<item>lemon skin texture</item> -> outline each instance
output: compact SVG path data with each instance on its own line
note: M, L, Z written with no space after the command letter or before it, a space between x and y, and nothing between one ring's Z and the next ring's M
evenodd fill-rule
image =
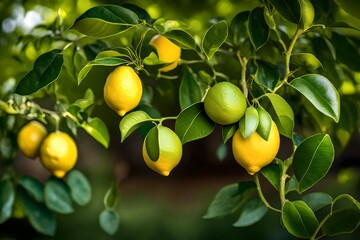
M168 176L173 169L177 166L181 159L182 155L182 144L180 140L176 134L170 128L163 126L159 126L158 128L159 154L159 158L155 162L151 160L149 156L146 148L146 144L147 138L145 138L143 145L142 151L144 160L148 167L159 174L164 176Z
M216 123L223 125L233 124L237 122L244 116L246 109L246 100L244 95L239 88L235 85L229 82L221 82L214 85L208 92L205 97L204 102L205 111L208 116Z
M141 99L143 90L141 80L137 74L132 67L126 66L120 66L110 73L105 83L104 88L104 99L108 106L118 113L118 115L123 116L128 112L137 107Z
M29 158L34 159L38 156L41 144L47 134L47 130L44 126L44 125L37 121L32 121L28 123L22 128L21 129L17 137L17 141L19 149L25 156Z
M181 54L181 48L175 44L170 41L170 40L163 36L158 34L153 37L150 41L150 45L154 46L157 51L158 55L160 61L162 61L166 63L171 63L171 64L159 69L162 72L167 72L172 70L176 68L180 60Z
M70 170L74 167L77 161L78 156L78 152L76 144L74 140L67 134L63 132L58 131L50 134L46 137L41 146L40 153L40 158L42 165L56 176L56 177L61 178Z
M246 169L249 174L252 175L259 171L263 167L267 165L273 161L277 154L280 146L280 136L276 125L273 121L272 124L268 140L264 140L257 132L254 132L249 138L245 139L242 135L239 129L235 133L232 140L232 149L234 157L239 164Z

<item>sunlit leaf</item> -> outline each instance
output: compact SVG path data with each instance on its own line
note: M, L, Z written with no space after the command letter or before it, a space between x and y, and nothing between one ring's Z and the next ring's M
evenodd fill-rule
M164 34L170 31L177 30L183 30L188 29L188 25L184 22L176 19L158 18L153 24L154 28L161 34Z
M222 134L223 142L226 143L235 133L238 128L238 124L236 123L234 124L228 125L224 125L222 128Z
M228 27L226 21L223 20L216 23L209 28L206 32L202 40L202 48L208 59L210 59L225 41L227 37L228 33Z
M258 112L255 107L251 106L246 109L244 117L242 117L239 123L239 128L241 133L245 139L249 138L256 130L258 126L259 122L259 119Z
M119 127L121 134L121 142L123 142L127 137L144 123L147 122L152 121L152 119L146 112L139 110L128 113L124 116L120 122Z
M100 118L91 118L86 122L82 123L81 126L85 131L97 141L102 144L105 148L108 148L110 140L110 136L106 125Z
M267 141L269 137L271 130L272 124L272 120L271 116L266 110L261 107L259 107L257 108L258 114L259 123L256 130L256 131L263 139Z
M291 62L301 67L303 67L307 68L311 70L314 70L320 67L323 67L321 63L313 54L309 53L297 53L299 54L295 54L291 55Z
M163 35L172 41L183 49L195 49L196 47L196 43L193 37L187 32L183 30L172 30L167 32Z

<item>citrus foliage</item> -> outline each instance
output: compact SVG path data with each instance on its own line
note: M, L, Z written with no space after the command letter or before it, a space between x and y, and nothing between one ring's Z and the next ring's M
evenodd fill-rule
M360 203L350 195L344 194L334 198L322 192L305 194L327 174L334 160L335 151L345 147L353 131L359 131L358 121L359 101L340 91L344 79L355 79L360 68L357 44L360 34L356 14L351 18L343 11L341 2L300 0L262 0L252 9L240 12L230 20L215 19L204 32L195 33L183 22L176 19L152 19L146 11L135 5L109 5L93 7L78 17L68 31L58 26L58 38L54 38L49 49L38 56L31 71L18 81L15 88L4 88L0 101L1 131L1 160L3 165L11 165L18 146L10 137L19 133L17 126L25 120L36 119L57 130L61 127L75 137L80 127L107 149L110 137L105 121L92 115L101 96L96 95L91 87L75 99L70 98L64 88L80 88L97 72L127 70L126 76L116 72L110 73L108 80L120 81L137 79L135 99L128 100L133 88L118 92L114 83L105 84L106 78L97 80L97 85L105 86L104 100L122 117L118 118L122 141L145 125L150 126L143 147L145 161L152 169L166 176L180 161L183 144L204 138L213 132L216 123L221 126L224 143L240 134L244 142L254 137L272 148L270 159L255 146L251 154L262 164L247 162L244 167L254 174L254 181L231 184L221 189L212 201L204 218L216 218L240 212L239 218L233 225L237 227L245 227L261 220L268 210L278 212L285 230L297 237L315 239L354 231L360 223ZM73 211L73 203L83 206L91 199L91 188L85 176L77 170L72 170L62 179L56 173L43 184L33 177L22 176L18 182L12 173L5 173L0 183L0 224L12 217L16 198L24 205L24 213L36 230L49 236L56 233L56 213L66 214ZM155 90L163 91L162 86L156 84L159 79L170 81L181 79L179 90L179 113L175 116L159 116L151 93ZM115 234L119 224L117 183L113 183L104 197L105 208L99 216L99 224L108 234ZM278 150L278 136L272 141L275 127L283 137L292 141L291 155L285 159L274 158ZM211 94L223 82L235 88L240 99L228 108L227 99L216 100L206 98L227 97L229 93ZM279 193L278 205L272 207L262 192L260 173ZM240 163L250 155L249 148L234 156ZM167 170L157 168L167 157L174 161ZM36 100L49 97L52 101L52 107L39 105ZM161 44L166 44L169 51L174 51L170 60L165 56ZM174 131L162 125L164 121L175 121ZM286 194L297 190L299 198L290 200ZM120 36L127 39L124 44L114 40ZM318 214L318 209L326 209L326 214ZM300 133L294 132L295 126L299 129ZM347 204L336 205L341 200ZM53 171L44 161L43 165ZM120 109L124 103L130 105ZM315 130L309 132L307 126Z

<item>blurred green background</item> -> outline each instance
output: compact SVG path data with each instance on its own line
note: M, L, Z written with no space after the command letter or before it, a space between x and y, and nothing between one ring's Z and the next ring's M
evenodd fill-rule
M218 220L206 220L202 219L210 202L217 191L225 185L250 178L242 168L236 164L229 152L221 162L216 157L216 150L221 141L221 135L219 127L211 136L201 141L185 144L183 158L179 166L166 178L156 174L147 168L143 162L141 154L142 139L138 134L131 135L124 143L120 145L120 134L118 130L118 116L109 109L103 109L96 114L106 119L111 134L111 144L108 151L81 131L78 140L80 155L77 167L87 175L93 187L93 199L86 207L77 207L75 213L64 216L58 216L59 224L55 239L156 239L193 240L240 239L244 240L257 239L293 239L280 225L279 215L271 212L260 222L248 228L236 228L231 225L237 220L238 214ZM16 43L37 24L50 24L59 12L63 18L65 28L69 27L79 15L91 7L100 4L120 4L124 1L56 0L29 0L25 1L2 0L0 6L1 35L0 40L0 67L2 71L0 82L12 77L19 81L25 72L30 70L37 55L36 47L28 47L24 53ZM147 10L153 18L164 17L181 19L190 25L190 31L197 32L204 31L212 18L217 17L229 20L241 11L252 8L259 3L253 0L219 0L200 1L186 0L179 1L161 0L151 0L145 1L137 0L130 2ZM319 189L333 196L343 193L353 194L358 200L360 191L359 173L360 151L360 138L357 130L349 145L337 158L330 174L318 185ZM120 215L120 227L115 236L107 236L98 224L98 216L103 208L103 198L114 177L122 180L119 189L121 200L118 210ZM27 221L19 219L0 225L0 239L47 239L33 230ZM18 172L46 180L48 174L37 161L28 161L19 154L15 162ZM343 235L331 239L360 239L360 230L350 235ZM277 198L274 190L266 185L265 194L271 201ZM230 150L230 145L225 146Z

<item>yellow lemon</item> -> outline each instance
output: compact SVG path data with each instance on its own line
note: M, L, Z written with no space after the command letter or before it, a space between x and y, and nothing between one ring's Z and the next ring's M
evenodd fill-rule
M19 148L20 151L27 157L33 159L37 157L42 142L46 136L47 135L47 131L43 124L37 121L31 121L22 128L21 129L17 137L17 141Z
M160 69L160 71L165 72L171 71L172 70L176 68L180 60L181 52L181 48L162 35L156 35L150 40L150 44L156 48L158 54L159 60L160 60L166 63L172 63Z
M207 93L204 100L204 106L206 114L215 122L222 125L226 125L238 122L244 115L246 110L246 100L244 95L239 88L235 85L229 82L221 82L214 85Z
M180 161L182 156L182 144L178 136L170 128L163 126L158 126L158 143L152 143L148 136L149 136L149 133L146 137L144 141L142 151L144 160L148 167L154 171L164 176L168 176L172 170L172 169L176 167ZM159 156L157 160L158 161L154 161L149 157L146 146L148 144L158 144L159 148Z
M108 106L118 113L120 116L124 116L128 112L136 107L139 103L141 99L143 90L141 81L139 77L136 73L131 67L127 66L120 66L110 73L108 77L104 86L104 99Z
M276 125L273 121L272 124L268 140L264 140L257 132L254 132L249 138L245 139L242 135L239 129L235 133L232 140L232 148L233 154L237 162L248 171L249 174L252 175L259 171L263 167L267 165L273 161L276 156L280 146L280 136Z
M78 154L77 147L75 141L67 134L63 132L58 131L50 134L46 137L41 146L40 151L40 159L43 166L54 174L56 177L61 178L70 170L75 166L77 160Z

